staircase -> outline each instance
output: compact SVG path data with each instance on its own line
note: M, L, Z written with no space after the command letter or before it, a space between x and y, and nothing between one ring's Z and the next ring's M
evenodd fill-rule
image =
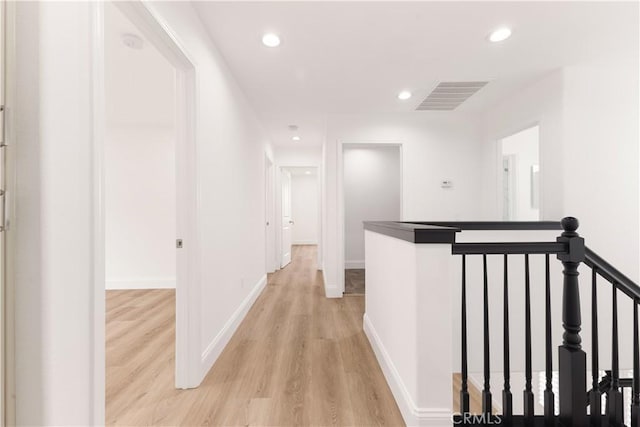
M577 232L579 224L577 218L567 217L561 221L563 232L554 242L525 242L453 243L452 254L460 256L462 272L460 310L460 395L458 412L453 419L453 425L562 426L566 427L607 426L616 427L626 425L640 427L640 348L638 332L638 305L640 301L640 287L585 245L585 241ZM468 341L470 334L482 334L483 384L481 392L481 413L470 412L469 377L469 348ZM468 262L471 257L482 257L482 323L468 322ZM524 265L524 325L509 323L516 308L510 306L510 285L509 263L515 257L522 258ZM523 390L511 390L511 335L514 329L524 332L525 383ZM583 348L581 334L582 325L579 274L579 267L589 271L591 301L590 308L590 348ZM491 354L490 335L502 335L502 389L495 393L491 388ZM502 331L491 330L489 318L491 305L489 286L490 281L494 286L499 281L502 288ZM541 396L536 396L533 387L533 351L544 353L545 383ZM621 329L627 331L622 340L633 340L632 354L624 356L632 362L632 377L620 378ZM532 348L532 310L544 313L544 348ZM552 301L552 263L558 261L563 265L562 301ZM555 302L561 304L562 316L562 343L557 349L553 347L553 331L558 319L552 319L552 306ZM534 256L544 258L544 283L532 282L532 260ZM503 266L501 277L490 277L487 262L488 257L501 257ZM532 306L531 291L540 285L544 287L544 307ZM601 342L601 332L598 325L603 316L608 320L607 342ZM633 318L632 325L619 325L622 310L630 310ZM610 356L610 366L601 367L601 347L606 348ZM598 307L598 301L605 292L611 294L610 307ZM553 388L554 351L557 355L558 389ZM535 414L535 398L542 402L543 414ZM521 411L514 411L514 399L522 399ZM631 401L624 402L624 389L630 389ZM501 409L499 413L493 411L495 401ZM587 367L587 350L591 366ZM630 415L625 419L625 407ZM587 372L591 377L587 386Z

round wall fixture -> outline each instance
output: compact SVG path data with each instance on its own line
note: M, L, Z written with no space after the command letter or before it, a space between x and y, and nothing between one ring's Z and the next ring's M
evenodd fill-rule
M130 48L134 49L139 50L143 49L144 45L144 40L139 36L135 34L127 33L122 35L122 40L124 45Z

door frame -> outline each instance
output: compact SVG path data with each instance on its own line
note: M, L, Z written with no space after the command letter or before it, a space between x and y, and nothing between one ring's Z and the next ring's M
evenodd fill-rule
M281 167L279 170L279 181L278 188L280 196L278 207L280 208L278 217L279 221L278 233L280 237L280 241L277 264L278 269L284 268L292 262L292 251L293 241L292 243L293 232L292 228L295 224L292 220L292 208L293 208L291 199L292 193L292 172L285 167ZM285 265L283 265L283 258L286 252L283 248L284 238L283 239L285 225L283 221L284 216L283 207L284 196L283 185L283 176L286 172L288 175L289 187L288 191L289 195L289 225L291 246L289 250L289 262Z
M6 145L2 157L4 172L3 182L5 194L1 209L5 228L2 245L2 271L1 309L2 322L1 357L1 403L0 426L15 425L16 421L15 391L16 387L15 372L15 287L13 270L16 242L15 237L11 230L11 220L15 217L13 201L16 193L15 166L13 151L8 149L15 142L13 104L16 100L15 69L16 48L15 43L15 2L4 2L0 5L3 30L1 45L4 67L4 81L0 82L2 86L2 99L0 103L4 104L6 110L2 114L2 125L3 141Z
M202 363L200 344L199 253L198 183L196 129L197 95L198 91L195 64L173 31L154 9L151 2L139 0L132 2L113 2L174 67L176 72L176 142L175 146L176 174L176 226L177 238L183 239L184 247L176 251L176 331L175 354L175 386L182 389L197 387L202 377L201 367ZM94 199L92 204L94 239L94 307L96 320L94 334L94 362L96 367L94 381L95 420L100 424L104 422L105 386L105 243L104 166L105 103L104 80L104 5L96 1L92 4L93 38L93 103Z
M517 156L513 154L506 155L502 154L502 167L503 171L501 179L502 185L502 192L501 196L502 204L502 221L514 221L518 203L518 195L515 189L518 185L517 178ZM508 211L509 215L505 215L505 210L508 206L505 206L505 179L504 166L505 160L508 164L508 181L509 185L508 189L509 197Z
M273 161L266 152L265 155L265 168L264 172L265 184L265 265L267 273L275 272L278 268L276 260L276 255L275 246L276 237L275 202L275 189L274 185L275 179L274 172L276 169Z
M337 217L338 239L337 251L338 283L337 295L329 295L332 297L342 297L345 290L345 279L344 274L345 266L345 213L344 178L344 149L351 147L373 148L380 147L398 147L400 160L400 218L404 221L404 185L404 142L397 140L338 140L337 159Z
M323 270L322 257L323 240L322 203L323 186L322 167L318 164L295 164L291 165L278 165L276 169L275 196L275 212L276 234L275 242L276 268L280 270L280 261L282 257L282 197L281 174L283 169L298 168L307 168L316 170L318 211L318 229L317 258L317 270Z

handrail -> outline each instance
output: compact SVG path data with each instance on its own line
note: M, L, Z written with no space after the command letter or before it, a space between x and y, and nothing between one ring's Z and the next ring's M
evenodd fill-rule
M566 253L568 249L567 243L549 242L486 242L482 243L456 243L452 244L452 254L456 255L467 254L545 254L551 254Z
M452 243L451 254L461 255L462 266L461 285L461 388L465 391L468 381L467 277L466 261L469 256L482 256L482 285L483 299L475 302L482 304L483 324L475 327L474 333L482 332L484 372L484 387L482 391L482 413L486 418L492 414L492 392L490 386L490 335L496 332L490 331L487 257L499 254L503 255L503 346L504 386L502 391L503 407L502 417L506 420L522 419L528 425L562 425L580 427L592 425L624 426L624 407L623 388L631 388L631 425L640 426L640 287L608 262L584 245L584 239L577 232L579 224L577 218L567 217L560 221L563 231L554 241L532 242L512 242ZM513 415L510 375L509 332L509 261L511 255L524 255L524 289L525 387L523 391L523 408L519 414ZM531 283L530 258L531 254L545 254L545 303L544 307L545 331L545 366L544 415L535 415L532 382L531 307ZM563 266L562 299L562 344L558 347L559 396L559 416L555 415L555 393L552 386L553 376L550 258L555 254ZM611 369L604 378L600 378L598 327L598 275L612 286L603 286L611 295L611 308L610 363ZM578 271L582 263L591 269L591 343L592 387L588 394L582 395L587 386L586 353L582 347L580 333L582 327L579 276ZM633 378L620 378L620 334L631 335L633 342ZM618 295L622 292L633 300L633 334L619 327ZM466 414L470 411L468 394L461 393L460 414ZM462 223L422 223L421 226L454 226L461 230L469 229ZM603 394L607 396L606 413L603 419L601 403ZM470 227L489 227L488 223L473 223ZM516 424L508 421L507 425ZM586 406L590 409L588 416Z
M604 278L631 298L637 302L640 301L640 287L634 282L593 251L587 247L585 247L585 258L584 263L591 268L596 270L598 274Z
M426 225L430 226L451 227L463 230L485 230L490 231L513 230L524 230L528 231L545 230L562 230L560 221L404 221L400 223L407 224Z

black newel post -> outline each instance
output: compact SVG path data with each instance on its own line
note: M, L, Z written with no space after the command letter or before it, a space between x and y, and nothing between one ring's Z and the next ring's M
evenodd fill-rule
M560 422L565 427L583 427L587 425L586 392L586 354L581 348L581 339L579 333L581 329L580 295L579 296L578 269L585 256L584 239L580 237L576 231L579 225L578 219L571 217L566 217L561 222L564 231L556 241L567 244L567 252L558 254L558 258L562 263L564 267L562 314L564 331L563 338L563 343L559 348L559 404Z

